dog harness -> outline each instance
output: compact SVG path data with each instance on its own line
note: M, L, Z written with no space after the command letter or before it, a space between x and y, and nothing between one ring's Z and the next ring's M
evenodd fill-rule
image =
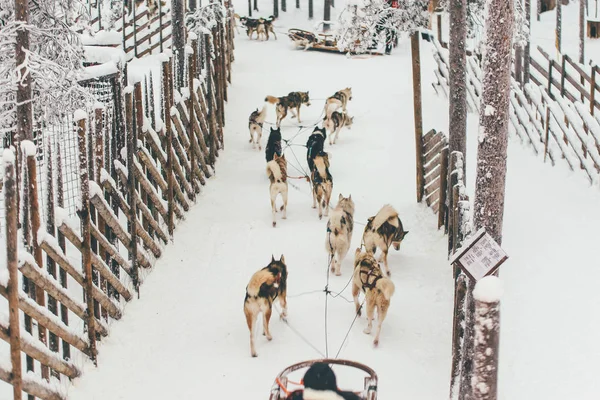
M377 281L382 278L382 275L376 273L376 269L379 269L374 266L372 266L368 272L361 270L359 272L363 290L365 290L365 288L373 290L376 286ZM363 275L366 275L366 277L363 281ZM370 278L374 278L371 280L370 282Z

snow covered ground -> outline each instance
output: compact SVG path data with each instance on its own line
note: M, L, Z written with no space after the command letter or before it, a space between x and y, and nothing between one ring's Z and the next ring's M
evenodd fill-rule
M338 193L351 194L356 204L356 226L351 250L342 267L342 277L330 277L330 290L343 290L351 275L352 249L359 246L364 222L386 202L395 205L409 233L399 252L391 251L389 259L396 290L377 350L372 347L372 336L363 335L364 317L353 323L353 305L340 297L328 301L328 354L335 357L349 328L349 336L338 356L371 365L379 375L379 398L439 399L448 397L449 385L452 296L451 269L446 259L446 238L435 229L437 218L428 208L415 202L412 85L409 42L403 39L390 57L351 59L335 54L295 51L283 32L292 27L311 29L316 23L306 21L306 9L296 11L292 3L276 24L279 40L266 42L249 41L241 29L236 39L236 57L226 114L226 149L218 160L217 175L209 180L197 202L175 233L175 238L141 288L141 299L128 303L122 320L111 326L111 335L100 344L99 368L86 363L82 378L75 380L69 391L69 399L232 398L266 398L276 373L293 363L325 354L325 296L321 291L326 283L327 256L324 249L326 220L319 221L312 204L307 182L291 180L288 218L272 228L264 155L248 144L247 119L251 111L262 106L265 95L282 96L293 90L310 91L313 106L301 109L302 125L311 126L319 120L325 98L340 89L351 85L354 97L347 110L356 118L352 130L344 130L330 151L335 203ZM600 345L597 340L600 329L597 255L600 221L600 190L589 185L580 171L570 172L561 160L553 168L516 140L510 140L503 247L510 257L499 272L505 287L501 310L500 399L597 399L600 394ZM289 328L274 315L271 322L272 343L260 336L257 341L258 359L250 358L248 334L242 309L245 286L253 272L267 264L271 256L285 255L289 270ZM436 96L431 87L434 67L429 45L422 43L424 127L447 131L447 100ZM473 199L475 178L477 115L470 115L467 163L467 187ZM304 144L312 129L299 130L297 120L286 118L282 135L297 145ZM300 175L291 165L306 169L305 148L295 145L286 149L289 175ZM272 9L269 1L262 1L260 16L268 16ZM248 3L237 0L236 12L244 16ZM344 376L341 387L361 387ZM319 19L323 7L316 1L315 18ZM276 118L270 105L267 122ZM345 289L342 296L351 299L350 288Z

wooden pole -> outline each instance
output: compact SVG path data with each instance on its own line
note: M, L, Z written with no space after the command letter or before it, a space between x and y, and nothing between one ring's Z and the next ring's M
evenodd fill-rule
M8 289L10 340L10 351L12 370L12 380L14 400L22 400L22 378L21 355L20 337L19 306L18 294L19 290L18 275L18 214L16 184L15 157L11 149L5 149L3 153L4 173L4 185L3 189L5 198L6 232L7 267L9 272Z
M284 13L285 12L287 11L287 7L286 0L281 0L281 9Z
M53 169L53 143L51 137L47 137L46 172L47 172L46 183L46 231L51 235L56 236L55 221L54 198ZM59 314L57 300L48 292L48 310L58 317ZM49 333L49 347L51 351L58 353L59 351L59 338L52 332ZM55 279L57 279L56 263L50 257L46 257L46 267L49 274ZM52 373L55 377L60 378L58 373L53 370Z
M30 142L28 154L26 156L28 179L29 196L29 210L31 221L31 231L33 255L38 267L43 268L43 259L42 250L38 243L38 233L41 226L41 222L38 195L37 168L36 162L35 147L34 143ZM35 300L41 307L46 307L45 293L44 290L36 286L35 289ZM47 333L46 328L42 325L38 323L38 336L40 341L47 346ZM44 379L49 380L49 370L47 366L41 365L41 374ZM33 282L30 283L35 286Z
M94 111L94 122L95 120L94 134L89 136L89 142L88 146L91 148L90 155L90 160L93 159L94 163L89 163L92 167L89 176L93 178L94 181L100 185L101 179L101 171L103 167L103 122L104 108L101 104L97 104ZM92 213L90 214L94 217L94 221L102 232L105 234L105 222L101 215L97 215L91 206ZM96 250L102 260L106 260L106 253L102 247L98 244L96 240L92 237L93 246ZM106 279L95 274L99 280L100 286L104 292L108 292ZM105 309L100 309L101 316L107 319L108 315ZM97 302L94 303L97 309L99 306Z
M172 26L172 44L174 59L176 66L174 73L175 77L175 88L179 90L183 87L184 83L185 57L185 26L183 5L184 1L182 0L174 0L171 2L172 16L173 21Z
M579 63L584 65L585 61L585 26L586 6L587 0L579 0Z
M313 0L308 0L308 8L309 20L312 20L314 15L313 6Z
M132 88L128 87L125 91L126 120L127 160L127 167L128 171L127 178L127 188L129 208L128 219L129 231L131 238L128 249L129 253L129 258L132 268L132 281L139 298L139 280L137 260L137 218L135 183L135 173L134 160L133 156L137 143L134 124L136 123L133 113L133 107Z
M82 253L82 264L84 275L84 286L86 297L87 312L86 318L89 341L90 358L97 367L96 350L96 334L94 312L94 300L92 294L93 290L91 257L90 208L89 200L90 196L89 189L89 180L87 168L86 151L86 121L87 115L80 109L81 113L76 112L75 118L77 125L79 152L79 170L81 186L81 208L79 211L79 216L81 221Z
M446 206L446 201L448 190L448 171L449 153L449 149L445 147L441 154L440 182L439 194L438 221L438 229L445 225L445 221L448 213L448 210Z
M561 74L560 89L560 93L561 97L565 97L565 87L566 67L566 62L568 57L569 56L565 55L562 57Z
M500 300L502 288L500 280L494 276L484 277L478 282L473 293L475 300L475 341L474 374L471 397L474 400L497 400L498 378L498 356L500 328Z
M415 133L416 155L416 176L417 198L417 202L421 202L424 194L424 188L423 184L424 180L423 173L422 146L422 137L423 131L422 114L421 91L421 76L420 63L419 32L415 31L411 36L412 69L413 77L413 93L414 115Z
M273 0L273 16L276 18L280 17L279 16L279 0ZM328 0L324 0L326 1Z
M558 54L561 54L562 31L562 0L556 0L556 16L555 39L555 44Z
M331 0L324 0L324 18L323 31L326 32L330 30L330 24L327 22L330 22L331 18Z
M167 172L166 170L168 190L167 191L168 213L167 224L169 235L173 238L174 226L174 188L173 165L172 137L170 111L171 102L170 101L170 61L168 60L162 62L163 84L163 91L164 111L165 115L164 120L164 128L167 139L166 143L167 153Z
M58 139L56 142L56 158L57 176L56 181L57 191L56 189L57 197L57 206L64 209L64 189L62 169L62 153ZM67 272L61 267L59 267L59 282L64 289L67 289ZM66 243L64 235L58 230L57 237L58 245L66 255ZM63 304L61 304L61 320L67 327L69 319L68 317L69 313L67 307ZM63 350L62 355L65 360L70 360L71 356L70 349L70 345L63 340Z
M194 126L193 123L196 117L194 114L194 82L196 75L196 66L198 42L197 38L193 38L191 42L192 53L188 54L188 86L189 92L188 115L188 126L187 128L191 145L190 144L189 153L190 161L192 172L189 177L193 189L194 197L190 200L195 200L195 194L200 192L200 188L193 172L197 162L195 148L192 143L195 142ZM199 114L198 119L202 118Z
M530 40L527 40L524 47L523 66L523 84L528 84L530 77ZM527 26L531 29L531 0L525 0L525 9Z
M590 113L593 117L594 113L595 107L596 78L596 74L598 70L598 66L594 66L591 71L591 75L590 96Z
M300 9L300 0L296 0L296 9Z
M252 17L252 0L248 0L248 17Z

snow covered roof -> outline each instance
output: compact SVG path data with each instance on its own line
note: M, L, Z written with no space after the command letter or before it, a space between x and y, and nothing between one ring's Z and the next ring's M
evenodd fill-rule
M587 14L587 20L591 22L600 22L600 6L598 2L599 1L590 1L589 3L588 1Z

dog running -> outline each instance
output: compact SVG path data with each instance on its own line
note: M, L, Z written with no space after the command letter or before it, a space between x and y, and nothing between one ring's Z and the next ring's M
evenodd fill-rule
M341 108L345 114L348 101L352 100L352 89L349 87L342 90L338 91L333 95L328 98L325 103L324 112L325 116L329 119L334 110Z
M269 341L273 339L269 330L269 322L271 317L273 301L278 297L282 309L281 318L287 317L287 267L283 254L277 262L273 256L271 262L265 267L255 273L251 278L246 288L246 293L244 303L244 311L247 323L250 333L250 347L252 357L257 357L254 340L257 320L260 313L263 313L263 333Z
M326 249L331 257L331 269L337 276L341 275L341 264L349 249L352 237L354 224L354 211L355 207L351 194L347 199L341 193L338 199L338 203L331 213L327 226L327 230Z
M265 151L266 161L269 162L273 160L275 154L282 157L281 134L280 128L275 128L277 129L270 128L270 132Z
M309 91L305 92L291 92L286 96L282 97L266 96L265 101L276 105L276 109L277 117L276 126L280 127L281 122L287 115L288 109L292 112L292 118L297 116L299 124L301 123L300 116L300 109L302 104L311 105L309 97Z
M351 129L353 122L354 117L350 117L347 113L335 111L333 111L329 117L324 117L323 126L330 132L329 139L329 144L331 145L336 143L337 139L342 128L347 127L345 128Z
M365 295L366 309L368 324L364 331L365 335L371 333L375 309L377 309L378 325L373 344L378 347L382 324L385 319L390 304L390 300L395 290L395 286L392 280L383 275L378 263L371 252L367 251L363 252L358 248L355 253L355 264L352 282L352 293L354 300L357 316L361 315L360 305L358 301L358 296L361 290Z
M262 149L260 141L261 141L262 131L263 126L266 116L266 104L260 112L258 109L252 112L249 118L249 128L250 138L249 143L252 143L253 148L256 148L257 144L260 151Z
M404 231L402 223L396 210L390 205L386 205L374 216L369 218L363 234L363 242L367 250L375 254L377 247L383 251L380 260L383 260L387 275L391 276L388 264L387 257L390 246L393 246L396 251L400 250L400 245L404 238L408 233L408 231Z
M266 169L267 175L270 181L270 196L272 211L272 226L276 228L276 211L277 213L276 202L277 197L280 193L281 195L283 203L281 210L283 212L282 219L287 219L288 184L287 179L287 162L284 154L280 157L275 153L273 160L268 162Z

